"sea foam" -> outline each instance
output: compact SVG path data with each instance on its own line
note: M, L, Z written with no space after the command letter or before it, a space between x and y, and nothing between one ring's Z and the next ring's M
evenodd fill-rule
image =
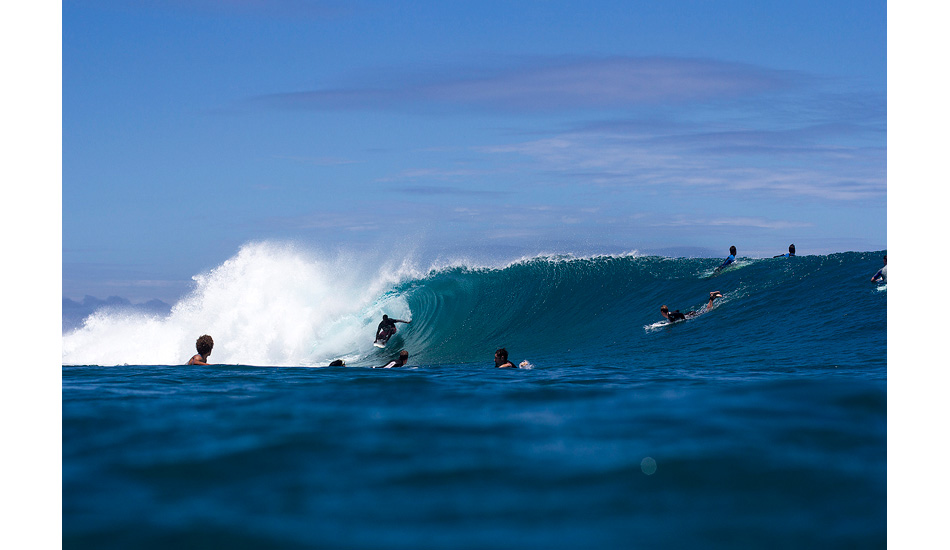
M327 258L297 244L258 242L244 245L235 256L209 272L194 276L195 289L174 305L169 315L162 317L139 312L103 309L88 317L81 327L63 336L63 365L184 364L195 352L195 340L202 334L211 334L216 344L210 359L213 363L296 366L325 365L333 358L356 358L371 348L372 336L383 313L410 321L410 310L403 297L387 291L400 281L419 274L407 261L371 261L343 253Z

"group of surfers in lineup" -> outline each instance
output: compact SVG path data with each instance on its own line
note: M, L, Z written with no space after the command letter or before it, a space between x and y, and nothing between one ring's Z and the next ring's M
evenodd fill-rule
M722 297L721 291L711 291L709 295L709 299L706 305L698 311L690 311L682 314L679 310L670 311L667 305L662 305L660 309L661 315L670 323L690 319L713 308L715 300ZM384 314L376 332L375 344L384 346L391 336L397 332L395 323L410 323L411 321L393 319ZM208 335L201 335L196 342L196 349L198 353L189 360L188 365L210 365L207 361L214 344L212 337ZM508 352L504 347L495 351L494 359L496 368L518 368L508 358ZM404 366L407 362L409 357L408 351L401 350L398 356L386 364L376 368L392 368ZM718 272L736 261L737 248L731 245L729 256L713 271ZM887 272L887 255L883 257L885 265L872 276L871 282L886 282ZM774 256L772 258L795 257L795 244L790 244L787 253ZM345 366L345 362L341 360L335 360L328 366ZM528 361L522 361L519 366L524 367L529 365Z

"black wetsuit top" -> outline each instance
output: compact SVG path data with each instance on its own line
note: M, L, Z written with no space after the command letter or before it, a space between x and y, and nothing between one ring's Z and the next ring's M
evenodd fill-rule
M389 318L388 319L381 321L377 329L377 334L379 338L387 338L396 332L396 320Z

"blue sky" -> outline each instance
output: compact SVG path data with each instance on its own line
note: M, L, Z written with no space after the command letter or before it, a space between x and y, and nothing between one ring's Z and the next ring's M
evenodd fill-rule
M62 226L63 296L79 300L85 294L171 301L189 288L191 276L217 266L252 240L295 240L317 249L377 252L392 246L430 257L460 255L501 259L522 254L627 252L725 256L731 244L751 258L779 254L793 241L801 255L887 247L887 15L885 2L374 2L157 0L141 2L67 1L62 4Z

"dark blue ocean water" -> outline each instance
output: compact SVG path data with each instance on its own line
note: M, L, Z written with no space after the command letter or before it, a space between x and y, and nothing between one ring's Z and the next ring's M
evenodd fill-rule
M63 365L63 541L66 548L706 548L870 548L886 546L886 290L867 281L880 266L881 253L844 253L783 259L746 260L713 278L708 275L718 260L642 257L540 258L497 269L450 268L396 283L388 292L404 298L413 316L386 350L373 350L338 367ZM685 311L702 307L711 289L725 294L715 308L685 323L660 327L659 304ZM505 345L514 361L530 360L531 369L493 369L492 354ZM372 369L402 347L412 353L407 369Z

